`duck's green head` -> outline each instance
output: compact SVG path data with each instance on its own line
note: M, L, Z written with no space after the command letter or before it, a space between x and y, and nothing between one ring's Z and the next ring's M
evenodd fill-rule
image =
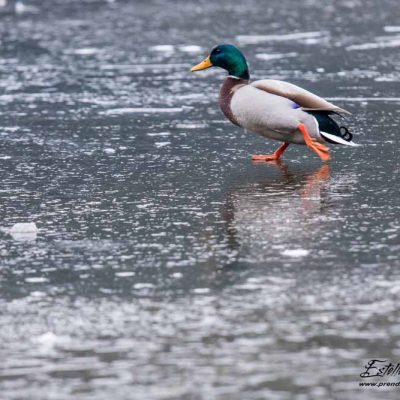
M236 46L229 44L223 44L217 46L213 48L209 56L203 61L195 66L191 70L192 72L201 70L215 66L220 67L228 71L229 75L248 80L249 76L248 68L246 60L244 56L241 52Z

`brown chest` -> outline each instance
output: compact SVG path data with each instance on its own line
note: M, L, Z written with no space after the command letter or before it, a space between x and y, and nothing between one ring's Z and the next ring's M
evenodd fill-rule
M224 81L222 86L220 90L219 100L219 104L222 111L227 118L235 125L240 126L240 125L235 118L232 112L231 107L231 101L234 94L237 89L241 86L248 83L248 81L241 79L235 78L228 76Z

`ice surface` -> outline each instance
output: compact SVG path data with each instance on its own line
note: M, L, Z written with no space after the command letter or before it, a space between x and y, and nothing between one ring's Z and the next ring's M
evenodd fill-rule
M298 56L298 53L292 52L290 53L275 53L277 54L260 53L256 54L256 57L259 59L268 61L270 60L286 58L294 57Z
M311 39L319 39L326 35L326 32L318 31L312 31L310 32L303 32L284 34L257 35L240 35L236 36L236 40L242 45L249 44L255 44L267 42L273 42L275 41L280 42L287 41L291 41L298 40L296 41Z
M15 222L36 222L40 229L36 241L16 242L6 229L0 232L0 336L1 348L0 397L9 400L32 399L170 399L331 399L376 400L376 391L359 391L358 377L369 357L399 358L400 329L399 188L399 60L398 48L374 48L362 51L346 51L347 46L390 41L400 34L383 28L397 23L398 0L373 1L297 2L290 0L235 2L229 0L192 2L139 1L47 0L23 0L40 7L40 14L0 15L1 225L11 228ZM252 163L250 154L274 152L278 144L231 125L218 108L218 91L226 72L217 68L193 75L189 67L200 61L215 44L224 41L236 43L234 35L263 36L258 43L240 45L248 59L252 79L285 79L329 99L354 113L345 119L361 148L333 146L329 169L305 146L290 146L280 163ZM398 390L385 390L385 400L399 400ZM93 55L73 54L77 49L99 49ZM199 46L199 53L182 50L185 45ZM167 51L156 51L152 45L171 45ZM281 33L298 35L270 38ZM108 156L104 149L117 150Z
M357 102L400 102L400 97L326 97L327 100L332 101L338 101Z
M400 36L396 36L396 37L387 38L383 39L378 37L376 42L371 42L360 44L348 46L346 49L350 51L355 50L369 50L378 49L391 48L400 47Z
M181 112L185 109L182 107L176 107L166 108L160 107L156 108L146 107L138 107L132 108L134 107L130 108L125 108L111 109L106 111L106 114L112 115L131 114L140 113L144 114L153 113L176 113Z

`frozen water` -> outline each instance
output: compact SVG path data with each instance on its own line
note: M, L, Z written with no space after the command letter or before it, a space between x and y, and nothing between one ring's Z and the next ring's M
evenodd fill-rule
M327 34L324 32L316 31L314 32L306 32L288 33L265 35L239 35L235 38L239 43L243 45L250 44L256 44L265 42L282 41L294 41L299 40L318 39Z
M15 14L14 2L0 9L0 221L4 229L0 229L0 398L5 400L202 399L353 400L398 399L398 390L360 390L358 383L365 365L373 356L399 362L400 324L399 304L400 284L399 155L399 51L387 45L398 37L399 0L340 0L335 2L276 0L267 2L187 1L24 0L24 5L38 8L38 13ZM220 42L239 43L249 61L252 79L271 78L288 80L328 98L354 113L346 119L361 148L332 147L333 159L327 166L303 146L290 146L281 164L250 162L251 153L271 153L278 144L242 131L227 121L218 109L218 89L225 72L214 68L194 75L189 68L203 59L211 47ZM35 221L41 230L9 234L13 225ZM28 240L15 240L20 234Z
M268 54L262 53L256 54L256 56L258 59L267 61L277 59L285 58L290 57L294 57L298 56L298 53L292 52L291 53L283 54Z
M141 114L158 113L177 113L183 111L184 109L179 107L163 108L153 108L147 107L149 108L136 107L138 108L125 108L111 109L106 111L106 114L112 115L113 114L119 115L120 114L141 113Z
M385 40L380 40L376 42L365 43L357 45L352 45L347 47L347 50L367 50L383 48L389 48L400 47L400 36L398 37L392 38L388 38Z

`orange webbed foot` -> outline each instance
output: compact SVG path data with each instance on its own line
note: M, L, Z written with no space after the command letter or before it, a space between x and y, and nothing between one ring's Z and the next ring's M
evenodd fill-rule
M289 145L289 143L284 142L273 154L267 155L260 155L262 154L257 155L253 155L252 158L253 161L265 161L263 162L272 161L278 161L281 157Z
M275 154L265 155L260 154L258 155L252 155L252 160L255 161L275 161L279 159Z
M327 161L331 159L331 158L328 147L318 142L315 138L311 138L305 125L301 123L302 124L299 124L298 128L301 132L303 135L306 145L318 155L323 161Z
M327 161L331 159L331 158L328 147L312 139L312 144L309 145L307 144L314 152L318 154L318 155L323 161Z

